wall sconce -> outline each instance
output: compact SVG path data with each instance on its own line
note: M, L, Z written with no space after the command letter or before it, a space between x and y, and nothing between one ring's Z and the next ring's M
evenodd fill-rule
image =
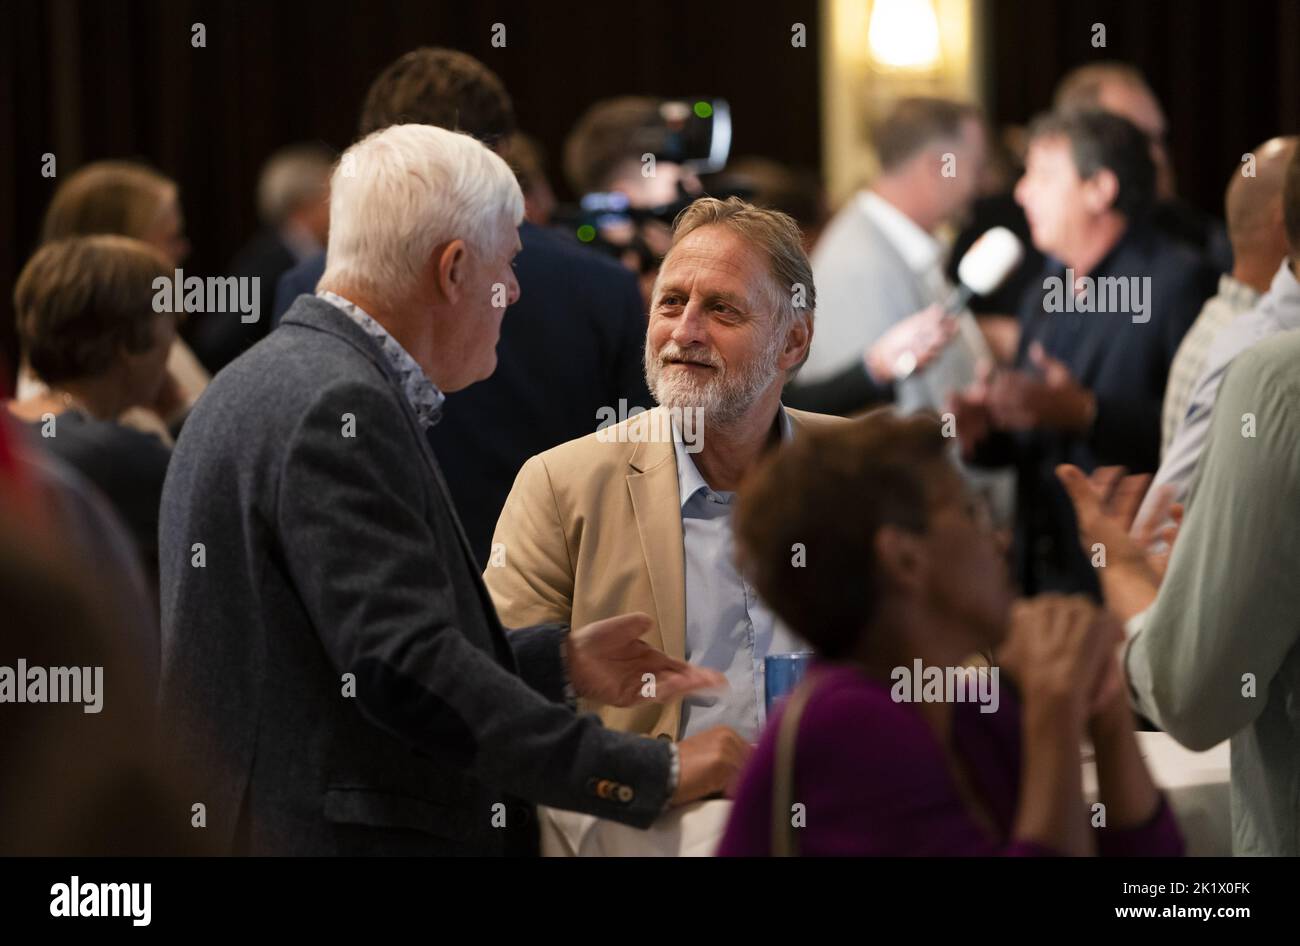
M868 50L873 63L887 70L930 71L938 69L941 63L941 52L939 28L935 10L931 0L875 0L872 6L868 28Z

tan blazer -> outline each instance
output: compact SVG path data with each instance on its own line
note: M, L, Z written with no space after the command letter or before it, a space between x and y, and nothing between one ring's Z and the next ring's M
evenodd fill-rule
M670 438L649 441L656 431L670 429L660 407L594 434L571 441L529 459L518 475L494 532L492 560L483 575L501 620L509 628L559 621L577 627L625 612L642 611L654 617L655 625L644 640L673 657L685 657L685 582L683 540L676 455ZM675 739L679 731L680 701L663 704L644 704L626 709L593 705L583 708L598 713L609 728ZM836 423L842 419L786 409L795 433Z

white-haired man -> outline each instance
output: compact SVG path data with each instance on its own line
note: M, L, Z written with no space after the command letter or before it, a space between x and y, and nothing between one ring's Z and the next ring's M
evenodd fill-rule
M215 373L271 331L276 287L281 276L300 263L323 252L329 233L329 182L335 155L321 144L309 143L284 147L272 155L261 168L257 189L257 208L262 227L234 254L227 271L235 277L256 278L260 298L259 319L246 323L225 313L203 313L197 318L193 333L195 351L209 371Z
M645 615L620 615L569 634L564 626L505 633L494 612L424 432L438 418L444 396L492 373L502 312L519 292L511 268L524 203L506 162L466 135L426 125L400 125L375 133L348 149L333 177L328 261L317 296L300 296L275 332L225 369L191 416L172 461L162 504L163 715L182 748L179 763L197 776L209 835L227 851L309 854L484 854L535 851L534 801L646 826L668 805L721 790L737 770L729 744L715 736L675 748L609 731L565 705L575 695L622 703L636 701L645 672L663 681L660 696L718 682L717 676L663 656L637 640L650 621Z
M682 213L654 288L645 354L647 381L660 406L533 457L521 470L498 524L493 546L501 553L485 570L485 579L503 620L570 622L637 609L658 617L644 640L668 655L726 675L727 691L663 704L619 708L588 701L611 727L677 740L724 728L752 741L764 722L762 665L766 654L805 649L760 601L733 564L729 509L737 486L770 447L806 428L838 420L782 408L781 386L806 357L812 336L816 292L797 226L788 216L740 201L701 198Z

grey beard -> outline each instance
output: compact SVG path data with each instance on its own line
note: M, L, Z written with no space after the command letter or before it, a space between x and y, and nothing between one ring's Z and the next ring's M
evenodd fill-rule
M778 364L782 338L778 335L748 368L734 373L726 371L705 386L685 378L679 383L664 381L661 355L654 355L647 349L645 356L645 373L647 385L660 405L670 408L690 409L697 408L703 410L705 424L712 426L727 426L743 415L776 377L779 371Z

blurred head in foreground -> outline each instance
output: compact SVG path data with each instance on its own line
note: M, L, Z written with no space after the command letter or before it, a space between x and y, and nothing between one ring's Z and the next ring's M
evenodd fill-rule
M901 654L918 652L907 643L922 633L952 652L954 664L973 652L991 649L1005 634L1013 595L1002 550L979 503L971 496L950 457L951 440L943 436L940 420L929 414L902 416L883 409L826 430L809 430L771 455L741 488L734 524L741 567L773 610L825 659L891 667ZM804 565L795 566L792 549L805 549Z
M206 835L196 825L195 793L185 786L186 773L165 771L158 761L154 731L154 683L134 642L138 636L94 575L86 575L91 562L68 553L65 535L54 546L0 507L0 661L3 671L14 673L13 686L24 688L27 700L19 704L11 691L2 707L5 723L0 728L0 856L142 856L206 853ZM76 699L63 702L52 701L55 676ZM48 674L46 695L33 701L40 674ZM21 667L26 680L15 677Z

